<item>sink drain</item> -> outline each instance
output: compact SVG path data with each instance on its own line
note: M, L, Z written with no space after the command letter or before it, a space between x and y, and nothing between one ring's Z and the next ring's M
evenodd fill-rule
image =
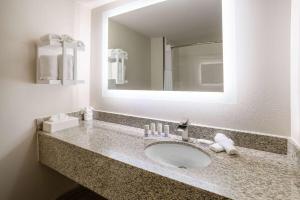
M187 167L183 166L178 166L178 168L185 169L187 169Z

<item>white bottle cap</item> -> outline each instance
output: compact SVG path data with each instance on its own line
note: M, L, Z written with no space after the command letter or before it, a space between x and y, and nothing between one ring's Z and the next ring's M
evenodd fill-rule
M147 137L148 137L149 133L149 129L150 129L149 125L145 125L144 128L144 136Z
M159 135L162 133L162 123L158 123L157 126L157 131Z
M155 133L155 128L156 130L155 126L155 123L150 123L151 134L154 135Z

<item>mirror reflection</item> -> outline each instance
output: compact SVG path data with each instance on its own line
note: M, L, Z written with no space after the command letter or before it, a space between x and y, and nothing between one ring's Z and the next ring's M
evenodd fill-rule
M221 0L169 0L160 3L119 15L109 18L108 27L108 85L109 89L125 90L155 90L178 91L188 91L223 92L223 55L222 32L222 5Z

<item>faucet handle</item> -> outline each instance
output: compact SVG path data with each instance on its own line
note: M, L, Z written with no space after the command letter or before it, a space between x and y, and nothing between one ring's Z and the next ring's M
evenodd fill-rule
M180 126L188 126L189 124L189 119L188 118L184 120L179 123Z
M189 120L187 119L178 123L180 124L176 127L179 129L186 129L189 125Z

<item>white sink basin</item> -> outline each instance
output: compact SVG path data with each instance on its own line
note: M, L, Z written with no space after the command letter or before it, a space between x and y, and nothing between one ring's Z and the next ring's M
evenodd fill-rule
M148 146L145 150L145 152L146 156L152 160L164 165L174 167L187 169L190 168L199 168L204 167L210 164L211 160L209 156L206 153L199 149L193 146L187 144L179 143L173 143L169 142L171 143L155 143Z

